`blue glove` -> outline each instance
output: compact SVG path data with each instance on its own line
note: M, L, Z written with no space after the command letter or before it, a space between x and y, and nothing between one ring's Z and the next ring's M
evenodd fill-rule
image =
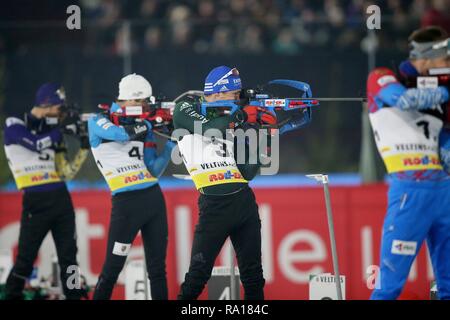
M427 88L423 89L413 88L407 89L398 99L395 106L403 110L415 109L419 110L434 109L443 103L447 102L449 99L449 93L447 87L440 86L436 88Z
M147 120L144 120L145 125L146 123L147 128L148 128L146 137L145 139L146 141L151 140L153 139L153 135L152 126L151 122Z

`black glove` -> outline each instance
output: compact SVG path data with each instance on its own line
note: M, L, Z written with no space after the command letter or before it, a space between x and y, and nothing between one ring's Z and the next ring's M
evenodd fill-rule
M125 125L123 126L130 138L130 140L144 140L147 134L148 130L148 128L145 122L140 122L130 125Z
M70 112L66 114L65 115L61 122L60 126L62 130L63 133L71 135L78 135L80 131L80 127L82 124L79 114L74 112Z

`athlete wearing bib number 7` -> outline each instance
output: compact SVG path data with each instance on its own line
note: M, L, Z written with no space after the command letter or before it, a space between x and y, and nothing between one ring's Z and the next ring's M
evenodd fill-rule
M449 98L448 86L444 84L435 72L450 67L448 37L444 30L436 27L429 27L414 32L410 38L411 50L409 59L400 65L400 74L396 75L392 70L385 68L377 68L369 74L367 85L369 116L378 150L385 163L389 176L388 210L384 221L378 284L372 294L370 299L396 299L400 294L409 273L410 268L424 240L426 239L431 257L440 299L450 299L450 174L444 170L440 152L443 125L447 115L447 105Z
M185 134L177 142L187 170L200 194L198 202L199 208L199 221L195 228L189 269L177 299L184 300L197 299L211 275L215 260L228 236L229 236L236 252L241 279L245 293L245 299L258 300L264 299L264 281L261 260L261 223L254 194L247 182L253 179L260 167L260 163L238 163L237 158L235 141L224 139L226 129L240 127L245 123L275 123L274 115L254 107L236 108L216 107L204 112L200 106L202 98L188 96L177 104L174 111L174 129L184 129ZM227 103L239 100L241 81L237 69L221 66L212 70L206 78L204 93L206 102ZM202 135L210 129L215 129L217 136ZM197 132L196 127L201 128L201 132Z
M88 124L91 147L97 166L107 182L112 194L112 212L107 245L106 259L94 293L94 300L101 300L110 299L116 281L125 263L133 241L139 231L141 231L148 275L150 280L152 300L168 300L165 260L166 256L168 232L165 201L158 183L158 177L162 174L170 160L171 152L175 144L168 140L162 153L157 156L155 139L151 130L151 124L144 119L143 108L147 106L152 98L152 89L150 83L140 75L132 74L123 78L119 85L119 94L117 103L113 103L107 114L99 114L89 120Z

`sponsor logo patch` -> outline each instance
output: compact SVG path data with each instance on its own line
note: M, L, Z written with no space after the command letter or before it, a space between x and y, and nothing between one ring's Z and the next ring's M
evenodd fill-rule
M52 179L58 179L58 175L50 173L45 173L41 175L32 176L31 179L32 182L37 182L44 181Z
M183 102L180 107L180 111L182 111L186 108L190 107L190 104L186 102Z
M277 107L284 107L286 104L286 100L284 99L275 99L274 101L274 105Z
M217 84L219 85L224 84L228 84L229 82L229 80L227 79L224 79L220 80Z
M104 124L108 122L107 119L103 118L99 120L98 119L97 124L98 126L102 126Z
M421 89L432 88L437 88L438 86L438 77L418 77L417 80L417 88Z
M138 126L135 127L134 130L136 134L138 134L144 132L147 128L145 124L144 125Z
M437 165L441 164L439 158L431 156L427 156L427 155L421 158L419 157L410 157L403 159L403 162L404 166L408 166L425 165L430 165L428 164Z
M228 171L221 173L212 174L208 177L210 182L217 181L227 180L234 179L241 179L242 177L240 173L238 172L231 173L231 172L229 169Z
M105 130L106 130L111 127L113 126L113 124L109 122L105 124L101 127Z
M52 141L50 137L46 137L37 141L37 149L40 150L50 147L52 145Z
M273 106L274 104L274 100L272 99L268 99L264 101L264 105L267 107Z
M397 79L392 75L386 75L381 77L380 77L377 82L380 86L384 86L389 83L397 82Z
M264 101L264 105L267 107L272 107L270 106L278 107L282 107L286 106L286 100L284 99L267 99Z
M127 116L138 115L142 115L142 106L127 106L125 111Z
M417 246L417 242L411 241L393 240L391 251L391 253L401 255L415 255L416 253Z
M124 183L126 184L131 183L142 180L147 179L151 179L152 177L150 173L148 172L145 173L143 172L140 173L135 175L127 176L124 179Z
M127 244L116 242L114 243L113 254L121 256L127 256L131 248L131 244Z
M134 97L139 97L143 95L143 91L135 91L137 92L133 92L132 95Z

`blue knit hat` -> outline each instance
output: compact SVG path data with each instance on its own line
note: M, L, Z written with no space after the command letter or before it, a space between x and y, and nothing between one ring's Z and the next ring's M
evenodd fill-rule
M210 71L205 80L204 89L204 94L208 95L216 93L223 92L238 90L242 89L241 80L239 76L239 71L235 68L230 68L226 66L219 66Z
M64 88L60 84L54 83L45 83L39 87L36 93L35 102L35 106L46 105L55 105L64 104L66 97Z

